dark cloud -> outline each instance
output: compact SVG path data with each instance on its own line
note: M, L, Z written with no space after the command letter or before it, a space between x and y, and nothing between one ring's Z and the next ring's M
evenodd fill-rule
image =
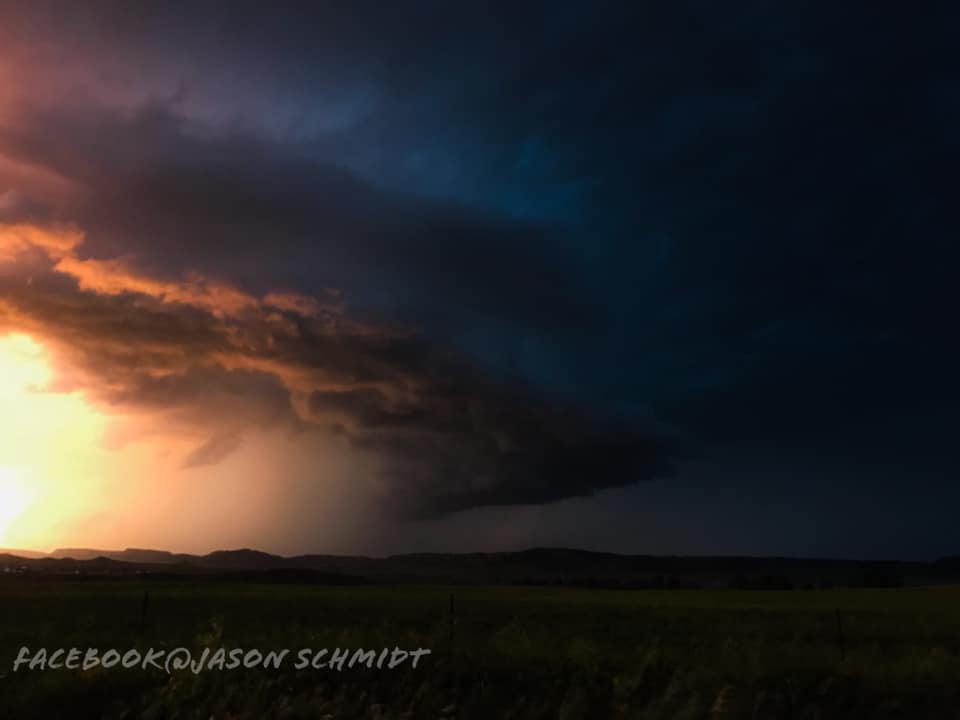
M633 428L548 404L529 393L508 392L476 377L465 376L461 368L439 361L426 376L432 379L412 401L393 398L374 390L312 393L309 406L315 413L343 419L335 426L360 447L391 459L386 475L394 479L387 502L390 507L405 507L418 514L433 515L485 505L534 504L596 493L599 479L604 487L618 487L667 475L672 454L666 439L649 429ZM448 489L438 494L437 487Z
M182 467L186 469L199 466L215 464L239 448L242 442L240 435L235 433L218 433L212 437L205 443L190 453L183 461Z
M382 189L344 168L311 160L301 147L241 134L220 134L176 116L166 107L154 105L127 112L80 108L20 113L17 126L0 127L0 150L9 157L40 166L83 187L77 198L64 199L62 210L87 232L83 254L92 257L128 256L141 268L173 278L187 269L238 281L263 293L279 284L317 294L327 287L345 288L357 304L381 316L404 317L416 310L451 321L468 312L526 325L586 326L591 313L571 259L541 254L557 230L530 222L484 216L452 202ZM265 254L268 258L270 275L263 274Z
M552 403L531 393L492 384L463 360L429 346L421 335L353 322L329 307L327 314L315 313L309 298L294 296L261 300L227 285L212 285L196 275L183 283L158 281L121 265L97 265L78 258L77 236L52 227L9 225L0 230L48 258L46 266L36 263L29 283L21 272L4 277L0 299L0 329L24 331L44 340L60 363L62 390L81 389L95 401L119 409L160 413L168 427L205 431L210 437L182 460L185 468L216 463L240 447L244 431L283 424L295 430L343 436L356 451L371 453L382 463L386 487L384 505L392 513L431 515L491 504L542 503L649 479L664 473L670 455L666 445L647 430L591 419L579 411L560 413Z

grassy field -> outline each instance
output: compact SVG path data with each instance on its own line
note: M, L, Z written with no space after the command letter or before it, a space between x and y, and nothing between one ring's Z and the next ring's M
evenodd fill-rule
M110 582L0 581L0 717L9 718L509 718L960 718L960 587L761 592L717 591L595 591L539 588L333 587ZM416 667L294 670L292 658L281 669L182 671L169 674L154 669L12 670L20 646L32 648L191 648L198 656L204 647L271 649L421 647L434 651ZM150 592L144 624L144 591Z

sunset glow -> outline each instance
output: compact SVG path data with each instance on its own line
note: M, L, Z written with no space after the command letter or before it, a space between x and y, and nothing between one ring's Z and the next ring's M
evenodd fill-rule
M22 480L16 470L9 468L0 468L0 543L4 544L8 543L8 534L10 526L27 508L30 504L32 499L30 490Z
M0 535L0 546L44 550L62 546L95 546L160 545L177 549L216 548L221 541L236 545L247 544L254 533L269 538L276 516L304 502L289 485L290 503L279 502L277 492L285 486L272 473L303 473L308 477L324 477L324 467L289 440L271 434L248 438L248 444L216 467L184 468L182 459L208 437L188 423L179 423L161 413L126 414L118 407L97 407L79 390L63 391L46 347L26 334L13 333L0 337ZM323 497L322 487L308 495L318 501ZM224 509L229 510L229 526L223 526Z
M89 407L79 395L45 391L54 376L42 346L25 334L12 334L0 339L0 445L3 465L0 469L0 543L44 546L52 539L57 527L87 510L95 500L96 473L100 441L105 422L103 417Z

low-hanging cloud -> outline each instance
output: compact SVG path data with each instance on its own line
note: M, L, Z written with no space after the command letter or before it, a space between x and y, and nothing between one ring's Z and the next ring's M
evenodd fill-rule
M408 516L435 516L479 506L549 502L657 477L668 470L669 449L654 433L550 402L543 395L491 379L461 356L435 345L407 325L350 317L341 292L326 287L311 291L274 285L268 272L246 288L241 285L244 268L231 264L230 244L260 248L267 269L271 257L289 258L273 244L333 233L347 254L360 243L363 262L374 262L381 255L410 267L432 264L445 284L469 283L466 265L479 274L501 271L508 283L531 282L537 273L523 268L523 254L509 250L512 240L540 231L521 225L473 223L455 206L433 206L411 198L385 196L340 171L310 170L305 177L324 180L313 188L301 177L285 193L274 185L296 177L266 155L242 161L234 179L220 167L230 142L191 138L171 113L150 108L128 115L104 114L100 119L120 137L133 132L143 145L133 161L118 154L84 156L84 141L67 151L41 141L49 129L43 122L0 130L0 151L19 162L40 165L79 187L75 194L43 199L5 193L0 218L0 330L28 332L52 348L60 369L57 390L81 390L95 403L127 412L152 413L170 428L183 427L207 437L181 460L184 468L215 464L238 449L249 429L277 426L342 438L352 451L375 457L381 469L380 500L387 511ZM490 243L464 241L464 258L449 250L451 238L435 234L482 234ZM583 310L561 292L553 309L573 316ZM149 245L172 232L178 234L179 247ZM187 264L194 246L198 263Z

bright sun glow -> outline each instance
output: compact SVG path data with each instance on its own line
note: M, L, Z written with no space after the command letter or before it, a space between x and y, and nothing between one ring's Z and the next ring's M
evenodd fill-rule
M6 543L9 525L25 511L32 501L32 491L21 478L19 473L16 469L0 467L0 543Z
M219 466L181 471L182 458L203 438L166 431L162 417L93 405L83 392L63 392L54 388L70 387L52 366L50 354L40 342L23 334L0 334L0 548L48 550L58 547L122 547L139 544L188 549L224 542L241 543L242 533L256 531L269 521L270 486L260 481L276 468L270 443L242 450ZM230 527L218 525L223 512L210 510L229 501ZM197 532L207 527L208 535ZM237 536L228 534L235 527Z
M26 389L39 387L50 381L51 373L43 355L43 348L28 336L20 334L12 334L0 339L0 370L0 399L7 400Z
M96 478L97 456L105 420L76 394L46 392L45 388L54 376L42 346L25 334L0 335L0 543L33 546L43 546L80 513L88 512Z

